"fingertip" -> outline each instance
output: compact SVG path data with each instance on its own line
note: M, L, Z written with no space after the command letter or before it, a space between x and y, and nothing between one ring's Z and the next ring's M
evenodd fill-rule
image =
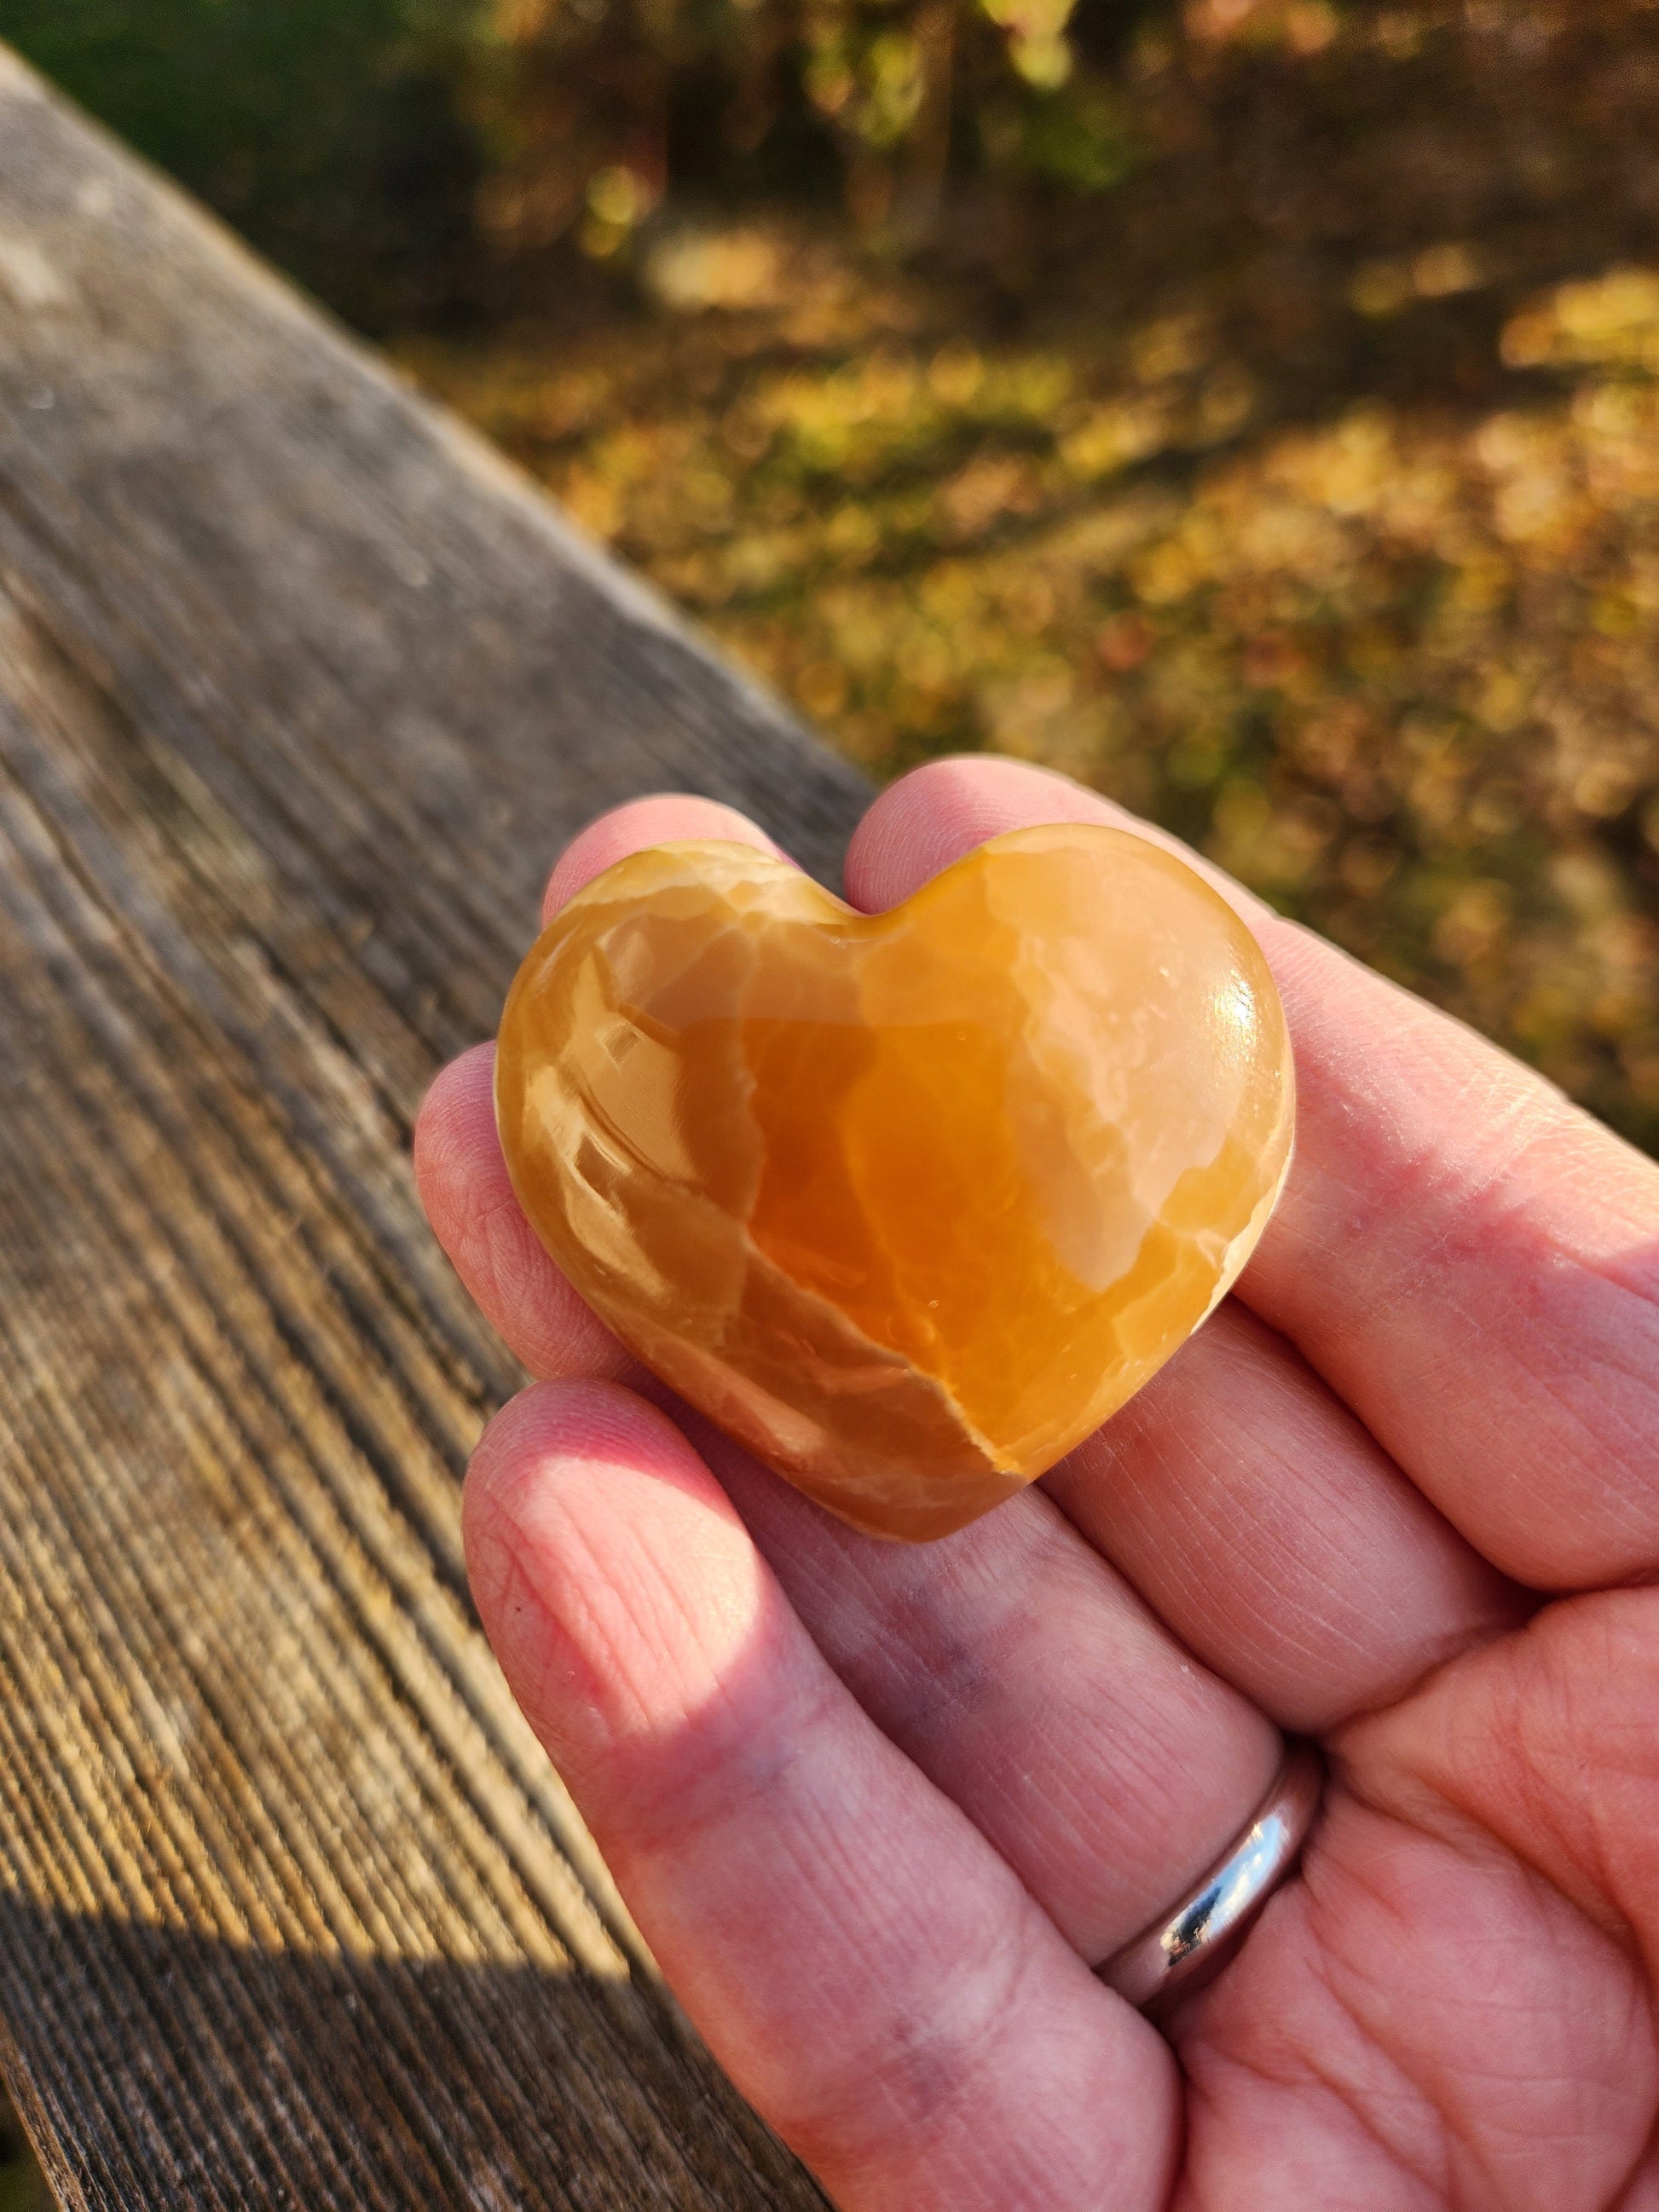
M542 1735L569 1744L575 1729L589 1755L629 1739L658 1737L715 1693L722 1666L756 1631L765 1573L729 1499L687 1438L667 1417L624 1387L602 1380L554 1380L535 1385L516 1396L488 1425L472 1456L463 1494L462 1533L470 1581L484 1627L516 1694Z
M627 1391L608 1382L556 1378L537 1382L514 1396L486 1424L469 1462L462 1493L462 1534L470 1580L487 1628L515 1571L535 1494L565 1474L572 1464L601 1463L627 1443Z
M877 911L901 902L937 872L991 838L1012 830L1049 823L1081 823L1118 830L1153 842L1201 875L1252 925L1271 917L1271 909L1181 841L1104 796L1056 770L997 755L967 755L931 762L910 772L876 798L849 845L844 876L850 902L865 910Z
M543 898L542 920L544 926L582 888L618 861L657 844L696 841L715 841L745 844L783 860L789 859L760 826L737 810L719 802L689 794L657 793L628 802L599 817L571 840L554 867Z
M470 1049L434 1078L417 1117L412 1147L416 1185L428 1221L471 1297L519 1358L535 1375L621 1376L633 1371L633 1359L569 1284L526 1216L513 1188L496 1127L493 1095L495 1046L488 1043Z
M494 1042L485 1042L466 1050L440 1070L429 1086L418 1109L411 1140L411 1158L417 1189L429 1221L438 1229L434 1206L442 1209L457 1181L465 1150L475 1139L483 1111L493 1125Z
M511 1509L514 1498L544 1481L569 1480L574 1470L626 1470L697 1495L732 1513L724 1492L685 1435L667 1415L621 1382L599 1377L557 1377L539 1381L517 1394L488 1422L471 1455L464 1496L464 1516Z
M848 897L861 908L874 911L900 902L935 873L990 838L1012 829L1050 822L1101 821L1121 811L1057 771L996 756L957 756L927 763L890 785L870 806L850 842L844 872Z
M629 1392L602 1382L548 1380L519 1393L488 1423L472 1454L463 1489L461 1528L469 1583L487 1636L520 1702L550 1748L565 1738L583 1711L604 1713L604 1686L598 1667L562 1625L565 1616L603 1604L610 1578L603 1541L597 1558L582 1525L592 1511L582 1492L598 1486L638 1441ZM583 1595L584 1564L592 1589Z

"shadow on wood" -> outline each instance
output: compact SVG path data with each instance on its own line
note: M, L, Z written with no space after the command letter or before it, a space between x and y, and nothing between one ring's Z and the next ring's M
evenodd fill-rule
M727 2205L741 2173L760 2203L794 2180L788 2156L742 2111L687 2111L682 2069L651 2056L665 2034L662 2009L635 1987L520 1964L392 1961L240 1948L177 1930L40 1911L13 1899L0 1905L0 1948L9 1982L50 1969L52 2002L32 2015L32 2073L47 2109L33 2116L49 2140L74 2142L91 2096L102 2108L96 2155L52 2174L68 2200L102 2208L155 2202L307 2206L336 2201L375 2205L513 2208Z

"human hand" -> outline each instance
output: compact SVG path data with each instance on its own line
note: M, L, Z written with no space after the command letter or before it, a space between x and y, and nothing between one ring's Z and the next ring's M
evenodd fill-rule
M489 1046L447 1069L422 1112L415 1163L432 1222L477 1302L539 1380L489 1425L467 1478L466 1551L478 1607L512 1687L580 1804L662 1969L727 2072L849 2212L1659 2212L1659 1171L1500 1052L1224 884L1260 936L1284 996L1298 1057L1298 1148L1286 1193L1234 1296L1133 1401L1045 1480L962 1534L926 1548L884 1546L843 1528L665 1396L574 1297L516 1206L494 1130ZM1245 1825L1279 1764L1281 1729L1316 1735L1330 1767L1324 1812L1304 1859L1214 1984L1155 2029L1091 1972L1171 1904ZM1095 794L1024 765L983 759L924 768L878 798L852 843L846 880L857 904L884 908L984 837L1030 823L1124 818ZM658 798L618 810L582 833L553 872L550 908L625 853L671 837L765 837L708 801Z

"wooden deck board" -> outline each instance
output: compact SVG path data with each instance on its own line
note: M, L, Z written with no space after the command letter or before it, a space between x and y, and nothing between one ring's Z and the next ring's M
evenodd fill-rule
M440 1060L490 1030L556 847L598 807L670 784L735 800L827 872L864 796L860 781L714 660L481 445L413 396L0 51L0 2064L62 2202L84 2207L752 2207L819 2204L817 2191L723 2082L660 1991L574 1809L507 1696L466 1603L458 1538L458 1473L483 1417L520 1378L455 1285L418 1216L405 1157L413 1109Z

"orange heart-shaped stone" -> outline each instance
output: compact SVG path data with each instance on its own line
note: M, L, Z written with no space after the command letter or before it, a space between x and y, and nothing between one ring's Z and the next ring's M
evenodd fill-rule
M510 1175L527 1215L571 1281L626 1345L693 1405L823 1504L866 1531L921 1540L959 1528L1054 1463L1135 1391L1212 1310L1251 1251L1283 1182L1293 1133L1293 1069L1281 1005L1258 947L1234 912L1190 868L1145 839L1096 826L1017 830L971 852L887 914L858 914L785 863L736 843L689 843L648 849L613 866L568 904L535 944L511 988L501 1028L495 1109Z

